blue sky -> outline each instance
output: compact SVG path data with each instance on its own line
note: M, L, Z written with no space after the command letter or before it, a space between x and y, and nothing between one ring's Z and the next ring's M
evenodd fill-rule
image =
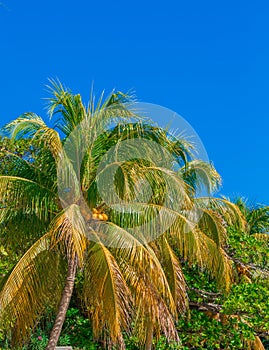
M269 3L265 1L200 1L196 0L190 1L95 1L22 1L2 0L0 8L1 57L0 62L0 93L1 97L0 118L1 125L15 118L23 112L32 111L45 116L43 97L48 97L44 87L48 78L58 78L75 92L80 92L86 100L93 80L97 94L103 89L110 91L113 87L123 91L134 89L139 100L159 104L175 111L184 117L194 128L202 140L212 161L223 178L222 193L229 196L243 195L254 201L269 204L268 174L269 170L269 101L268 97L269 89Z

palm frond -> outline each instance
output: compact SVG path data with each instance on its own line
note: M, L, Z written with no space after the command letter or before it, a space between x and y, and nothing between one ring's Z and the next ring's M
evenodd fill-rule
M199 219L198 221L198 225L201 231L211 238L212 238L215 243L219 246L223 246L227 238L227 233L226 229L227 225L224 220L220 214L213 210L205 209L199 209L199 213L198 215Z
M148 202L170 207L177 211L193 207L193 202L189 195L191 191L189 185L172 170L168 168L155 166L149 164L145 164L136 160L121 163L117 161L113 162L104 162L104 168L100 167L96 179L99 191L108 204L129 202L130 203Z
M5 324L7 328L12 328L12 339L15 344L20 343L28 337L32 327L33 329L39 316L43 311L49 301L55 305L60 297L62 285L61 272L59 256L55 251L50 251L50 234L45 234L24 254L10 274L4 286L0 292L0 322Z
M89 314L95 336L98 337L111 338L112 344L121 344L120 348L124 348L122 333L123 329L128 332L130 330L131 312L131 294L115 259L108 249L100 242L98 243L91 243L87 252L87 257L85 262L83 298ZM107 330L109 333L105 334Z
M196 198L195 201L195 206L200 209L209 209L221 215L221 216L226 223L228 225L237 227L238 229L242 229L244 230L246 226L246 221L237 205L224 198L204 197L200 197L202 198Z
M128 119L135 115L127 108L127 104L130 100L129 96L120 92L113 92L109 95L106 100L103 100L103 93L95 106L94 103L94 98L92 97L87 108L84 106L80 95L75 95L68 89L66 89L60 81L50 80L51 86L47 86L53 97L47 99L48 101L48 110L51 117L56 114L60 114L61 116L56 125L67 137L82 123L84 123L84 127L89 132L91 140L96 140L96 135L100 135L103 130L106 130L108 125L113 121L117 120Z
M94 232L92 227L91 237L95 237L95 241L97 240L106 246L110 248L113 253L113 255L121 267L126 262L142 273L146 273L157 289L163 299L169 307L173 315L176 315L176 308L174 299L170 289L168 281L161 264L153 249L147 243L144 238L140 236L140 239L127 230L111 222L100 222L95 224Z
M197 228L187 232L180 231L177 227L177 223L176 221L170 231L171 239L171 244L181 257L190 264L198 264L202 269L206 269L216 280L219 286L226 291L229 290L230 287L234 278L232 263L226 255L225 251L220 247L207 235Z
M157 246L157 253L156 253L159 258L162 265L170 287L171 292L175 301L175 303L180 314L186 312L188 305L187 292L186 288L186 284L183 272L180 263L178 259L165 236L163 236L154 243L153 250L155 245Z
M247 199L240 197L235 200L234 199L234 203L239 209L247 223L247 228L250 234L262 233L266 233L269 232L269 206L261 205L262 204L254 205L249 204Z
M50 117L56 115L60 115L59 119L55 123L55 127L59 129L67 136L80 124L85 117L86 113L86 110L82 102L81 96L72 94L70 90L64 87L62 83L58 80L53 80L49 80L50 84L47 87L52 96L52 97L46 99L48 103L48 112Z
M51 215L56 208L56 199L55 193L39 184L33 181L24 178L12 176L0 176L0 205L7 213L9 208L12 211L22 209L26 212L31 212L41 219L47 220Z
M137 335L140 341L141 347L146 341L149 331L149 323L157 339L162 332L169 341L174 340L178 341L178 335L175 326L175 318L174 311L170 309L170 305L162 298L161 294L158 290L158 286L151 280L150 275L152 275L151 270L154 268L150 266L145 270L137 269L126 262L122 261L121 263L123 274L129 286L133 296L136 313L135 325L134 326L134 331Z
M0 240L4 246L11 249L19 255L24 252L40 237L42 236L44 231L48 228L50 220L53 215L50 215L46 221L44 216L40 218L40 214L38 217L35 213L20 207L10 207L8 208L0 208ZM33 232L33 227L35 229Z
M251 209L248 213L246 217L247 222L249 226L249 229L251 234L256 233L264 233L269 232L269 207L267 206L262 206L260 207Z
M41 117L35 114L30 112L31 113L26 113L16 119L5 126L5 130L6 130L10 133L12 138L21 138L26 137L38 139L42 142L49 148L55 159L58 159L59 155L62 151L62 144L59 135L56 130L48 127Z
M87 243L87 238L86 236L87 232L85 220L82 215L80 209L78 205L74 204L68 207L55 217L50 226L51 240L52 245L55 246L61 242L64 246L66 250L67 255L69 259L73 259L77 257L80 268L83 264Z
M15 147L15 151L10 151L6 149L0 150L0 162L1 164L0 175L7 176L13 176L27 179L39 183L42 187L46 187L53 191L56 190L57 185L56 176L56 166L55 161L51 154L48 150L44 149L42 145L36 149L32 155L31 149L30 142L27 149L25 148L19 155ZM16 148L17 141L14 142Z
M184 167L180 169L180 173L181 173L184 179L195 191L199 190L208 193L208 195L212 193L218 189L221 185L221 178L212 164L197 159L189 162Z
M176 229L180 232L187 232L191 230L196 226L196 222L191 217L186 215L185 212L179 212L171 208L152 203L141 203L133 203L127 204L113 205L109 215L111 221L123 229L127 231L142 244L144 244L153 241L163 234L170 231L176 223ZM107 223L107 225L111 225L113 223Z

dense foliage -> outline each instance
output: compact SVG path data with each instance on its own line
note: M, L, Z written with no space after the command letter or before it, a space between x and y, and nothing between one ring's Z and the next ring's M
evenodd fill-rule
M256 335L260 336L265 348L269 349L269 253L268 245L265 240L255 238L255 236L230 228L227 252L232 255L239 270L235 283L228 295L223 295L218 289L216 283L206 271L202 271L195 265L184 264L184 273L189 289L188 293L190 300L190 311L188 315L180 319L177 326L180 337L180 344L168 344L163 337L156 344L156 349L246 349L248 342L257 340ZM71 304L59 343L61 345L72 345L76 349L101 349L102 344L94 341L91 326L78 301L74 299ZM23 350L40 350L45 348L53 321L52 315L49 311L32 334L28 344L24 346ZM1 251L1 277L6 273L10 265L15 264L14 256L8 254L2 246ZM139 349L138 339L134 336L126 338L127 349ZM7 338L2 330L1 336L0 349L10 349ZM246 271L240 270L239 266L246 266Z

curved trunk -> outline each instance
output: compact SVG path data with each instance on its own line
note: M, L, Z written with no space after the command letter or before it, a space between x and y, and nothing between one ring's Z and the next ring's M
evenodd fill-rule
M62 328L66 315L73 291L76 272L77 266L77 260L76 258L69 261L68 268L65 285L62 296L60 304L54 325L51 332L49 341L46 350L54 350L57 344Z

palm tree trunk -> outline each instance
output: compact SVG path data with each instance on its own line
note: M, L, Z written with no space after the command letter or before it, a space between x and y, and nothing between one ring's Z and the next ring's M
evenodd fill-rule
M75 258L70 260L68 264L68 271L67 273L65 285L60 304L54 325L51 332L49 341L46 350L54 350L57 344L62 328L66 315L73 291L76 272L77 266L77 259Z
M153 333L153 324L150 319L150 317L148 321L147 331L145 347L145 350L150 350L152 349Z

